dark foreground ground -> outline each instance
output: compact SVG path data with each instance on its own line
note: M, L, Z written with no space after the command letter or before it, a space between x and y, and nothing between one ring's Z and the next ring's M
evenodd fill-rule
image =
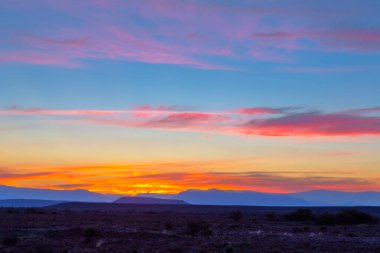
M127 252L146 253L163 252L174 253L189 252L200 253L213 252L217 253L250 252L359 252L363 253L380 252L380 224L340 225L328 225L309 220L303 221L290 221L283 216L295 208L237 207L129 205L119 204L92 204L68 203L53 207L41 209L0 209L0 252L44 253L55 252ZM314 213L331 212L338 212L341 208L313 208ZM358 208L375 216L380 213L380 208Z

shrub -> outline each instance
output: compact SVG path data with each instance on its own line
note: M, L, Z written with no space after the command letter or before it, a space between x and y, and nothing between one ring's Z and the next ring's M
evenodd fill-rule
M27 214L45 214L45 211L41 210L43 209L33 208L27 208L23 211Z
M309 209L297 209L296 211L289 213L285 215L285 219L291 221L309 221L313 220L314 217L312 211Z
M235 221L235 222L241 219L242 217L242 213L239 211L234 211L230 213L229 217Z
M375 224L378 222L376 218L369 214L364 212L359 211L355 209L344 209L335 214L329 213L324 213L317 215L314 217L315 221L318 225L325 225L329 226L336 225L344 225L367 224Z
M224 252L227 253L234 253L235 251L232 245L230 244L229 244L225 247Z
M278 214L274 212L269 212L265 214L266 220L269 221L273 221L278 220Z
M6 236L8 237L4 237L2 240L2 245L9 247L10 246L14 246L19 240L20 239L16 236Z
M266 213L265 216L266 220L269 221L273 221L278 220L278 214L274 212L268 212L270 213Z
M84 230L84 236L87 237L95 237L99 234L98 233L97 229L93 228L87 228L85 229Z
M169 230L173 229L174 225L172 222L169 221L164 224L166 230Z
M210 225L206 222L199 220L190 220L192 221L188 221L186 225L187 227L187 233L191 235L196 235L198 234L207 235L205 236L213 234L212 233L212 231L210 229Z
M364 212L359 211L355 209L344 209L342 210L336 214L336 223L339 224L343 225L364 224L375 224L378 222L376 218L369 214Z
M182 246L180 245L172 244L174 245L169 245L167 249L167 252L172 253L180 253L184 252L184 250Z
M336 216L335 214L327 213L323 213L319 215L318 215L316 219L316 223L320 225L335 225L336 223Z
M46 253L52 253L56 251L57 249L54 247L55 246L47 243L41 243L39 244L34 246L34 251L31 252Z
M15 208L7 208L6 211L6 213L11 214L19 214L20 213L19 209Z

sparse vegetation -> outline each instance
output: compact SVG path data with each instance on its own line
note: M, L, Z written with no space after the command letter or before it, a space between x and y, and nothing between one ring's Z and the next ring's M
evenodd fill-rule
M44 215L36 213L25 213L25 208L16 209L18 214L8 213L6 208L0 209L0 252L56 253L79 252L106 252L121 253L128 252L187 253L191 252L202 253L214 253L289 252L309 253L328 252L335 253L380 252L380 244L374 243L369 244L367 238L377 238L380 232L380 225L376 225L372 210L374 214L380 213L380 209L359 208L355 209L317 208L309 208L309 212L301 211L294 209L289 216L284 209L272 207L267 209L263 207L242 207L241 211L244 215L244 222L234 222L230 214L238 209L227 207L205 207L190 206L187 213L183 206L179 212L173 211L168 212L168 207L158 207L154 206L141 208L133 205L134 212L116 211L104 211L100 209L88 211L60 209L54 209L55 213L48 209L43 209ZM362 211L371 210L371 215ZM310 211L313 218L310 221ZM291 217L291 221L284 217Z
M344 209L342 210L336 214L335 219L336 217L336 224L346 225L363 224L376 224L378 221L375 217L367 213L359 211L355 209Z
M289 213L284 216L286 220L291 221L312 221L318 225L325 225L329 226L338 225L344 225L367 224L375 224L378 222L377 218L367 213L359 211L355 209L343 209L336 213L329 213L325 212L320 214L315 214L309 209L299 209L295 211L290 213Z

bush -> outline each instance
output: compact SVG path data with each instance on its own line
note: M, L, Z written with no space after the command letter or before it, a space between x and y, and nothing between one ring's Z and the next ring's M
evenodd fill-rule
M229 217L235 221L235 222L241 219L242 217L242 213L239 211L234 211L230 213Z
M344 209L335 214L331 213L324 213L317 215L314 216L314 220L316 224L321 225L329 226L338 225L344 225L367 224L375 224L379 221L373 216L367 213L359 211L355 209Z
M173 223L169 221L170 222L166 222L164 225L166 230L170 230L173 229L174 225Z
M55 250L57 250L55 246L47 243L42 243L34 246L34 251L31 252L46 253L53 253L57 251Z
M375 224L379 221L376 218L369 214L364 212L359 211L355 209L344 209L337 213L336 216L336 223L339 224L343 225L364 224Z
M4 237L2 240L2 245L5 246L9 247L10 246L14 246L19 240L20 239L16 236L6 236L8 237Z
M20 213L19 209L15 208L7 208L6 211L6 213L11 214L19 214Z
M335 214L327 213L323 213L319 215L318 215L316 219L316 223L319 225L327 225L331 226L336 224L336 216Z
M167 252L172 253L180 253L184 252L184 250L180 245L172 244L174 245L169 245L167 248Z
M205 236L213 234L212 233L212 231L210 229L210 225L206 222L199 220L192 220L187 222L187 230L186 232L191 235L196 235L198 234L207 235Z
M41 210L43 209L33 208L27 208L23 211L27 214L45 214L45 211Z
M227 253L234 253L235 251L232 245L230 244L229 244L225 247L224 252Z
M274 221L278 220L278 214L274 212L269 212L265 214L266 220L269 221Z
M312 211L309 209L297 209L296 211L289 213L285 215L285 219L291 221L312 221L314 217Z
M88 228L84 229L84 236L87 237L96 237L98 235L98 231L94 228Z

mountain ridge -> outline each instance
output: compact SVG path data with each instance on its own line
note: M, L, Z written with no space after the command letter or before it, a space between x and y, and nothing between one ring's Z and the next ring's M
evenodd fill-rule
M196 190L192 189L181 192L177 194L162 194L146 193L133 196L127 196L111 194L103 194L81 189L73 190L57 190L29 188L22 188L0 185L0 200L22 199L27 200L68 201L79 202L94 202L111 203L123 197L133 197L135 201L143 202L142 198L154 198L150 201L161 202L156 199L184 201L189 204L198 205L230 205L263 206L380 206L380 192L374 191L348 192L329 190L315 190L285 194L277 193L267 193L245 190L241 191L235 190L220 190L216 189L202 190Z
M135 197L129 196L127 197L122 197L114 201L113 203L130 204L158 204L177 205L187 205L190 204L182 200L172 199L164 199L148 197Z

